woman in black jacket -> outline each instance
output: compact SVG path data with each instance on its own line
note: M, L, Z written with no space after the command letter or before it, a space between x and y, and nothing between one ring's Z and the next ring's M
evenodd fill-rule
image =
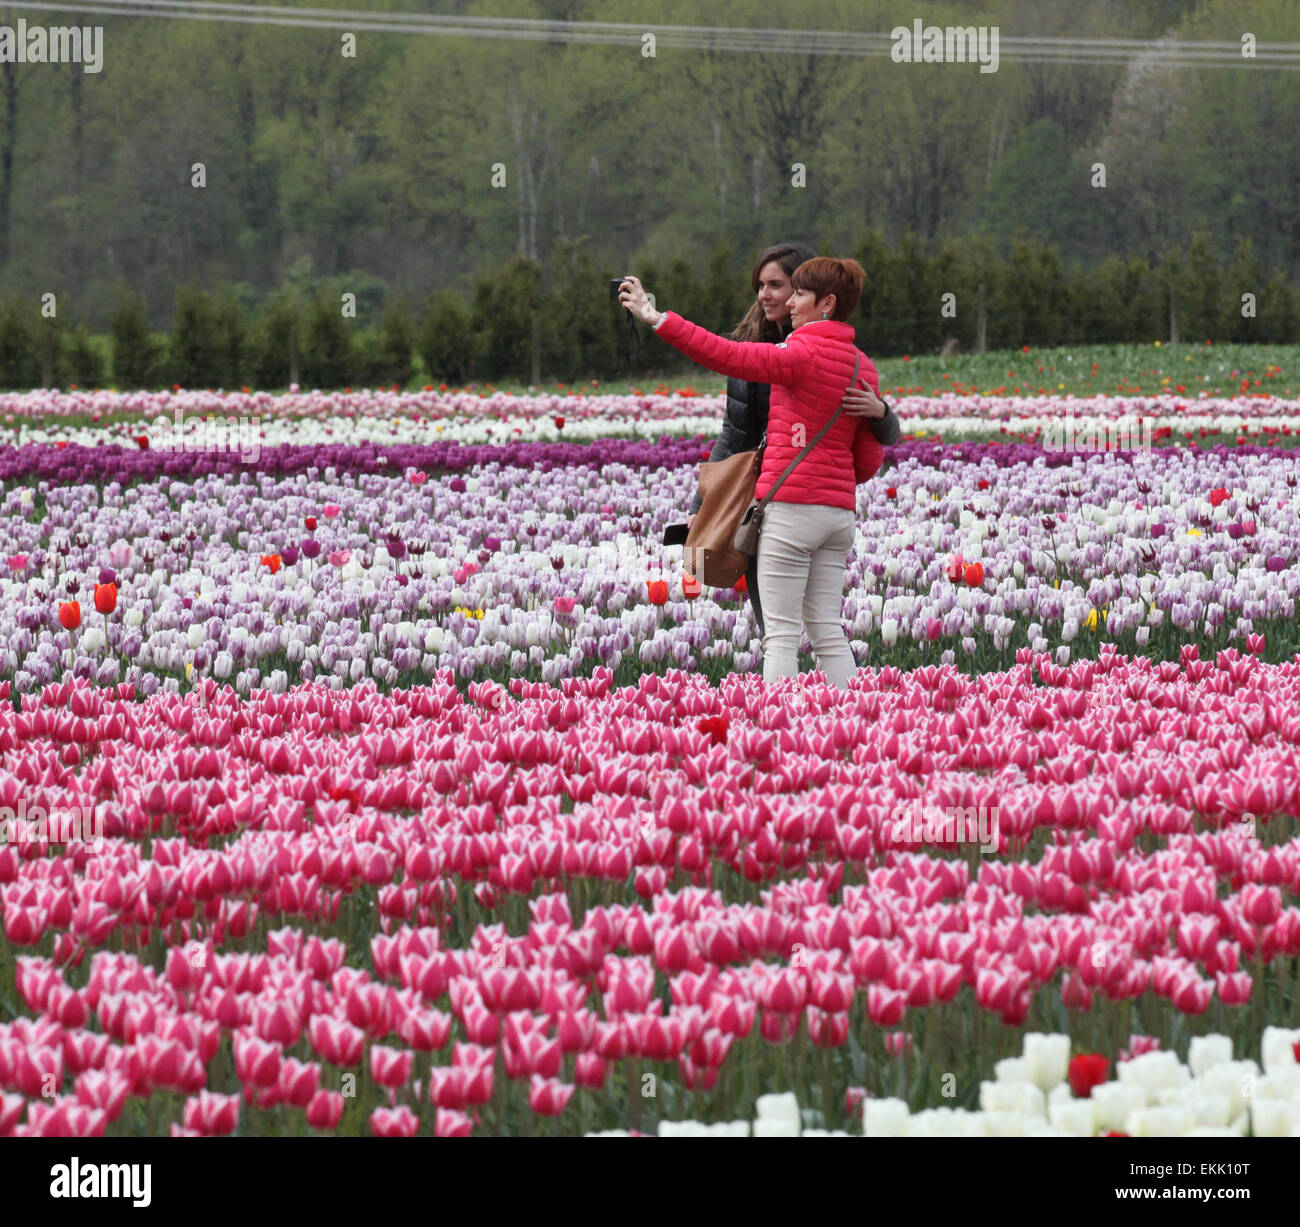
M793 290L790 278L799 265L817 254L802 244L777 244L763 251L754 264L750 280L756 297L745 317L730 334L735 341L780 343L791 331L788 301ZM766 431L769 408L770 386L729 376L722 429L708 459L717 462L739 452L756 449ZM900 424L892 409L868 389L846 392L844 413L868 418L876 439L885 447L898 441ZM757 557L753 558L746 575L746 589L752 603L760 637L766 634L757 584ZM690 508L688 525L700 510L701 496L698 489Z

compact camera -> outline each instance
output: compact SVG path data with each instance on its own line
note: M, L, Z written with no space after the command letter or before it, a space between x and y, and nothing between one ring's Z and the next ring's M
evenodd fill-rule
M619 302L620 290L626 278L613 278L610 283L610 300L615 303Z

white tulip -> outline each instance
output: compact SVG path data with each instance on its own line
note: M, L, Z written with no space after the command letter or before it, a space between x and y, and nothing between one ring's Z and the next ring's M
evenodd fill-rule
M798 1102L795 1093L788 1092L780 1094L770 1094L759 1096L756 1101L755 1136L798 1136L801 1130L802 1124ZM757 1132L759 1124L780 1127L779 1131L763 1134Z
M1121 1131L1130 1113L1146 1106L1147 1099L1145 1089L1139 1084L1126 1084L1111 1082L1093 1087L1090 1096L1098 1129L1105 1131Z
M1271 1073L1275 1068L1293 1066L1297 1064L1293 1045L1300 1041L1300 1029L1291 1029L1268 1026L1264 1028L1261 1039L1261 1052L1264 1071Z
M131 628L137 628L141 626L143 621L143 611L137 608L134 608L127 611L123 619L125 624Z
M866 1099L863 1104L863 1136L886 1137L906 1137L910 1113L905 1101L895 1098L887 1099Z
M1212 1067L1198 1081L1203 1092L1209 1094L1220 1094L1228 1096L1231 1102L1230 1115L1234 1118L1248 1109L1247 1099L1253 1096L1259 1073L1258 1068L1253 1061L1231 1061Z
M1211 1068L1233 1060L1232 1038L1218 1034L1213 1035L1192 1037L1189 1046L1188 1066L1196 1077L1200 1077Z
M1096 1131L1096 1124L1094 1106L1088 1098L1079 1100L1059 1101L1049 1104L1048 1118L1052 1126L1071 1135L1093 1137Z
M1256 1093L1261 1096L1285 1100L1300 1102L1300 1065L1276 1067L1257 1082Z
M980 1113L990 1136L997 1137L1023 1137L1032 1122L1025 1114L1015 1111L994 1111Z
M1232 1105L1231 1098L1227 1095L1221 1094L1209 1095L1192 1093L1188 1095L1184 1105L1191 1111L1198 1126L1227 1127L1232 1117L1231 1109Z
M1031 1081L1028 1063L1024 1058L1007 1058L994 1063L995 1080L1002 1083L1023 1083Z
M1043 1118L1046 1112L1045 1095L1033 1082L1015 1083L985 1082L980 1084L980 1108L986 1112L1010 1111Z
M1057 1034L1027 1033L1024 1037L1023 1054L1030 1080L1045 1093L1065 1080L1068 1070L1070 1051L1069 1036Z
M104 645L105 640L103 630L97 626L91 625L84 630L81 637L80 646L86 653L93 654L99 651Z
M1129 1114L1123 1131L1134 1137L1181 1137L1196 1124L1187 1108L1173 1107L1153 1107L1134 1110Z
M1300 1126L1300 1107L1286 1102L1272 1099L1254 1098L1250 1105L1251 1129L1252 1135L1256 1137L1288 1137L1292 1130Z
M1117 1071L1119 1083L1140 1085L1152 1095L1162 1089L1179 1085L1182 1080L1178 1072L1182 1067L1175 1053L1154 1051L1133 1058L1120 1064Z
M893 646L897 642L899 630L899 624L897 619L892 617L884 619L881 625L881 638L883 643L889 646Z
M426 633L424 639L424 648L427 653L435 653L440 651L443 643L444 635L443 628L434 626L430 628Z

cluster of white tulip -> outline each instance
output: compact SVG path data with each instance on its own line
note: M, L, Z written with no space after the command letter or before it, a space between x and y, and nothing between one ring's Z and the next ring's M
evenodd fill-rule
M1262 1069L1252 1060L1234 1060L1231 1040L1221 1034L1192 1038L1186 1065L1173 1052L1152 1051L1119 1063L1116 1080L1094 1086L1087 1098L1075 1098L1067 1081L1071 1043L1066 1035L1026 1034L1022 1057L997 1062L994 1080L980 1083L980 1111L937 1108L912 1114L901 1099L866 1100L862 1113L865 1136L1093 1136L1110 1131L1148 1137L1300 1136L1300 1067L1294 1054L1300 1031L1268 1027L1261 1038Z
M1268 1026L1263 1032L1261 1046L1262 1070L1254 1060L1234 1060L1231 1038L1215 1034L1191 1039L1186 1065L1173 1052L1151 1051L1119 1063L1116 1080L1093 1086L1088 1098L1075 1098L1069 1084L1070 1040L1067 1035L1026 1034L1022 1056L997 1062L994 1080L980 1083L980 1111L939 1107L912 1113L903 1099L867 1099L862 1106L864 1137L1076 1137L1116 1131L1138 1137L1300 1137L1300 1065L1295 1054L1300 1031ZM795 1093L761 1095L756 1101L757 1119L707 1124L692 1120L658 1123L658 1137L780 1137L849 1136L845 1131L805 1127ZM587 1133L591 1137L630 1137L626 1129Z

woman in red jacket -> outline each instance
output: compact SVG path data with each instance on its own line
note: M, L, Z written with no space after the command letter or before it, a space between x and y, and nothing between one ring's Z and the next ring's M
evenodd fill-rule
M758 580L764 594L765 631L763 645L765 682L797 674L801 625L806 630L818 663L833 686L844 688L857 667L841 621L844 571L856 524L856 485L879 470L884 451L863 419L843 414L778 489L764 514L758 554ZM766 446L754 498L761 499L788 465L836 412L853 377L855 361L861 357L859 376L879 396L877 371L870 359L855 348L855 329L846 321L858 305L866 275L858 261L819 257L799 265L791 279L790 316L794 331L778 345L736 342L712 334L672 312L658 311L635 276L626 277L619 300L668 343L716 373L772 384Z

